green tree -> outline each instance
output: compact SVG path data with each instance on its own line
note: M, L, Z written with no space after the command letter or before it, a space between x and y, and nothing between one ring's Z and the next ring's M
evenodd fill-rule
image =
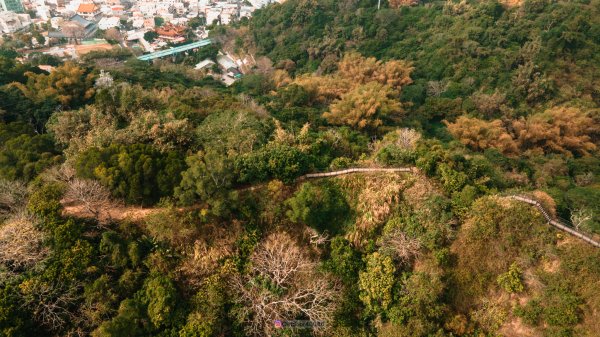
M198 145L207 151L216 151L224 153L228 155L242 155L248 153L266 143L270 132L272 130L267 120L261 119L254 114L245 112L227 111L210 114L207 118L203 120L196 130L196 138Z
M186 161L189 167L182 175L180 186L175 189L175 196L184 204L190 204L197 200L206 202L214 208L218 212L222 209L224 201L228 199L228 193L232 186L234 178L233 167L232 161L225 154L212 150L205 152L200 152L187 158Z
M290 209L288 210L287 214L290 220L294 222L302 222L320 231L328 231L334 234L338 233L342 229L350 209L340 189L333 183L326 182L318 185L310 183L303 184L293 197L287 200L286 203Z
M27 318L30 314L23 310L23 305L17 289L13 286L9 285L3 285L0 289L0 335L8 337L23 337L35 334L37 333L31 329L31 322L29 322Z
M330 254L329 259L325 263L325 268L341 278L346 285L355 285L358 278L359 269L360 271L363 267L363 263L360 254L351 244L348 240L338 236L333 239L330 244Z
M178 311L178 305L179 297L174 284L168 277L161 275L149 278L145 283L142 295L142 300L147 306L147 313L151 323L157 328L159 328L174 324Z
M158 33L152 30L145 32L144 35L144 40L145 40L151 43L154 42L155 39L158 38Z
M84 178L93 179L98 179L110 188L113 194L117 197L123 198L130 203L156 203L160 198L171 196L175 187L180 183L181 173L185 168L185 164L181 154L177 152L160 153L148 145L139 144L125 146L113 145L102 149L92 148L80 154L77 158L75 166L78 175Z
M396 270L392 258L388 256L380 254L379 252L375 252L367 257L365 270L359 273L359 283L360 293L359 298L370 312L377 314L386 312L390 307L394 300L395 274Z
M280 144L275 144L266 146L254 152L238 157L235 163L236 171L239 175L239 181L244 183L265 181L270 178L278 179L286 183L290 183L296 178L309 171L311 161L308 155L296 148L288 145Z
M90 334L94 337L112 337L127 336L138 337L145 336L148 328L143 310L143 305L137 301L132 299L126 299L120 303L117 315L110 320L103 323L95 330Z
M195 29L205 24L205 18L201 17L193 17L195 18L190 19L188 23L188 26L194 29Z
M0 144L0 176L11 180L22 179L27 181L31 180L45 169L62 161L62 158L55 146L52 137L46 134L38 135L28 133L19 135L15 134L10 135L10 130L6 136L9 139ZM5 126L0 123L0 132L1 134Z

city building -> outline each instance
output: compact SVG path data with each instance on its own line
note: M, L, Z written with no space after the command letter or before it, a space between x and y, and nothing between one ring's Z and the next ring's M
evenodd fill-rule
M215 62L209 59L206 59L196 64L195 68L196 70L209 69L214 65L215 65Z
M22 3L21 0L0 0L0 11L11 11L17 13L22 13L24 12L24 8Z
M92 21L88 21L79 15L75 15L67 21L61 22L59 31L51 31L47 34L49 38L66 39L72 40L75 42L92 37L96 32L98 28L97 24Z
M106 30L111 28L115 28L120 26L120 18L115 16L111 17L105 17L101 19L98 23L98 28L101 30Z
M77 14L85 19L90 20L95 20L96 18L100 13L100 8L93 3L81 3L78 8L77 10Z
M57 17L52 17L50 20L50 24L53 29L58 30L63 22L64 22L64 18L59 16Z
M25 28L29 27L32 23L30 16L27 14L20 14L10 11L6 11L4 12L0 12L0 32L7 34L16 32Z
M125 11L124 6L120 5L115 5L111 6L112 15L117 16L121 16L125 14Z
M156 32L159 36L162 39L174 41L180 41L185 40L183 36L186 29L186 26L177 26L170 24L166 24L162 26L157 28L156 27Z

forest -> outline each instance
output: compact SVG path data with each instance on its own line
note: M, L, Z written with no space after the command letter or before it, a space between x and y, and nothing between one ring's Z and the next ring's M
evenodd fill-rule
M536 200L552 218L600 242L600 1L435 1L383 0L379 10L375 0L287 0L256 11L252 18L212 29L211 36L220 46L257 57L256 65L230 88L189 68L189 63L216 54L217 49L203 50L182 60L138 61L125 51L91 53L77 62L44 57L26 59L8 44L0 45L0 337L46 336L135 337L309 336L362 337L427 336L600 336L600 249L552 226L539 209L510 197L518 195ZM352 168L374 170L312 179L311 174ZM45 62L56 67L49 73L37 67Z

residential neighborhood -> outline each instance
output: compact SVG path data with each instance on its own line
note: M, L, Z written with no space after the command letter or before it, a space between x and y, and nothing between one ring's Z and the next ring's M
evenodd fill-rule
M228 24L250 17L255 10L271 3L276 0L142 0L138 1L124 0L0 0L0 34L3 40L12 39L20 41L23 54L42 53L66 59L76 59L92 51L109 50L116 48L129 49L137 55L151 53L208 38L211 27ZM231 84L242 76L242 69L248 60L241 60L221 50L217 58L200 60L192 68L210 73L218 69L213 75L227 85Z

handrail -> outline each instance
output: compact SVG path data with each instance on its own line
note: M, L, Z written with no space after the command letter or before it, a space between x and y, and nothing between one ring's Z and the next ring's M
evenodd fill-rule
M299 179L311 179L316 178L337 176L342 175L361 172L415 172L417 168L411 167L404 168L352 168L341 170L328 172L318 173L312 173L301 176Z
M600 242L597 241L575 229L572 228L558 221L550 215L538 201L519 195L510 195L506 197L532 205L540 211L549 224L582 240L596 247L600 248ZM304 175L298 178L300 180L320 178L337 176L354 173L365 172L396 172L417 173L418 169L415 167L403 167L399 168L348 168L348 169L319 173L312 173Z
M596 241L582 233L559 222L552 218L544 208L538 201L525 197L518 195L510 195L509 198L513 199L532 205L538 209L542 214L549 224L578 238L588 243L600 248L600 242Z

